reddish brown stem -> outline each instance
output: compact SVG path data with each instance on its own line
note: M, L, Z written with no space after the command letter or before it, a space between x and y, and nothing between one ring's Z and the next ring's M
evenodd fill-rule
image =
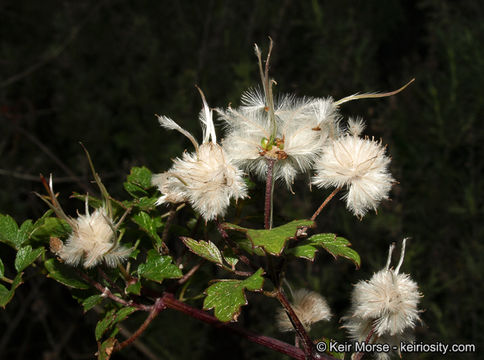
M284 294L282 290L277 290L277 298L287 313L301 341L303 349L306 355L310 358L315 351L314 343L313 343L304 327L294 311L292 307Z
M271 216L272 208L271 204L272 198L273 176L273 171L275 160L267 158L267 171L266 184L265 197L264 220L264 225L265 229L271 229Z
M295 359L302 360L306 359L304 352L300 349L294 346L273 338L261 335L255 334L249 331L229 323L225 323L221 322L211 315L205 312L195 308L175 299L173 295L169 293L165 293L162 298L165 306L174 310L179 311L204 322L221 329L226 329L256 343L289 356Z
M124 306L133 307L143 311L151 311L152 306L135 303L131 301L129 302L119 297L111 292L109 288L105 287L82 272L80 270L78 273L83 279L89 283L105 296L118 303Z
M365 344L368 344L370 341L372 336L374 335L375 330L372 326L372 328L367 336L366 341L365 339ZM363 352L358 352L355 356L353 360L359 360L363 357L365 353Z
M117 344L114 351L118 351L129 345L135 341L146 329L153 320L154 320L161 310L163 310L165 307L161 298L158 298L152 307L149 315L140 327L136 331L131 337L121 343Z
M310 220L314 221L323 209L329 202L341 189L341 187L339 187L333 190L333 191L323 202L313 215Z
M178 280L178 284L183 284L191 278L195 272L199 269L203 262L201 262L197 264L186 273L183 277Z

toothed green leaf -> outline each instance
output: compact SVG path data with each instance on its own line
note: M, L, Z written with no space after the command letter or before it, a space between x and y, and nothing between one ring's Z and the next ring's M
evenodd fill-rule
M210 241L207 242L202 240L198 241L187 237L180 237L183 242L192 252L205 259L220 265L223 265L223 260L220 251L215 244Z
M223 224L224 228L241 232L246 234L247 237L255 248L260 248L269 254L279 256L282 252L288 239L294 238L298 229L304 227L314 227L314 222L310 220L295 220L283 225L269 230L264 229L260 230L244 228L237 225L227 223Z
M180 269L172 262L172 258L169 256L163 256L159 254L156 250L149 250L148 255L146 262L138 267L138 275L146 279L151 280L158 282L161 282L165 279L169 279L178 278L182 277L182 273Z
M264 270L260 269L258 271L248 278L244 280L219 280L206 289L205 293L207 295L204 301L203 308L205 311L214 308L215 316L221 321L225 322L232 321L236 321L240 313L242 306L247 304L247 301L244 290L257 291L262 289L264 279L262 276Z
M30 244L19 249L16 255L14 266L18 273L22 271L31 264L44 252L44 248L42 247L33 250Z

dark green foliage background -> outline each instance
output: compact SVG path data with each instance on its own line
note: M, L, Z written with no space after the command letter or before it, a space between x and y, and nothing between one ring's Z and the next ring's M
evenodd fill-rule
M31 192L42 190L36 174L52 172L65 207L73 214L80 202L66 199L73 191L83 192L91 188L88 164L77 141L84 142L111 194L123 198L122 184L131 167L145 165L155 172L164 171L182 150L191 146L182 135L161 130L153 114L166 114L201 138L197 117L201 104L194 84L201 86L211 107L238 104L241 92L259 82L253 47L255 41L266 50L268 34L275 42L271 71L278 84L276 91L312 96L332 96L337 99L358 92L395 90L414 76L417 81L400 95L384 100L364 100L342 106L345 116L361 115L368 123L366 134L383 139L392 158L392 171L399 184L392 189L391 201L381 204L377 215L369 214L360 222L345 211L343 203L334 201L318 220L319 231L335 232L349 239L364 261L359 272L348 262L321 255L313 266L301 260L286 270L292 287L309 287L326 295L338 318L346 312L351 285L383 267L389 243L411 236L403 271L411 273L425 295L421 302L423 324L416 332L417 341L476 344L479 352L484 344L483 237L484 148L483 113L484 89L484 9L480 1L374 1L120 1L1 1L0 6L0 170L1 181L0 212L11 214L18 222L39 216L47 209ZM93 331L98 316L93 312L84 317L67 290L48 279L34 278L20 287L13 301L0 316L0 355L10 359L91 359L96 349ZM159 359L209 359L225 355L235 359L281 358L271 352L173 312L163 313L141 339ZM310 216L326 194L306 187L307 179L298 180L293 196L280 185L276 190L276 223ZM251 305L245 308L239 320L251 329L292 341L291 336L277 334L272 321L277 303L250 296ZM335 319L331 324L314 327L313 335L345 339ZM113 358L117 359L144 358L133 346ZM7 268L13 264L13 253L3 245L0 250ZM210 267L196 275L202 283L214 274ZM407 358L440 359L442 355L420 354ZM134 315L126 325L132 329L143 319ZM476 354L453 354L452 359L476 358Z

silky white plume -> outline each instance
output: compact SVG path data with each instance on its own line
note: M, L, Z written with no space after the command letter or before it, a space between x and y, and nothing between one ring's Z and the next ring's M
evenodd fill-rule
M418 304L421 297L417 284L406 274L398 273L403 262L406 239L403 240L402 251L399 263L396 269L390 268L391 256L394 245L390 247L387 264L384 269L374 274L369 281L361 281L355 285L352 295L352 305L349 314L342 318L344 326L354 341L366 341L371 331L374 335L377 343L399 344L400 341L408 341L412 339L412 331L420 319ZM378 359L389 359L389 354L380 353Z
M265 103L264 95L256 90L250 90L242 95L242 104L238 109L230 108L217 110L226 125L226 135L222 144L228 156L234 163L255 174L261 179L265 179L267 171L267 159L275 159L274 170L274 178L282 180L290 187L296 175L310 170L321 151L322 147L328 138L333 138L339 133L338 122L339 118L332 99L318 99L298 98L288 95L282 97L276 101L274 110L275 124L271 123Z
M194 145L196 151L191 153L184 152L182 158L175 159L172 167L169 171L159 174L153 175L152 180L153 185L157 186L162 195L157 201L157 205L164 203L170 203L189 202L202 216L207 221L225 215L231 198L238 199L246 197L247 189L243 177L243 172L234 165L227 157L222 147L216 143L216 134L212 116L212 111L208 106L202 93L203 107L199 117L203 131L203 143L199 146L192 135L178 125L172 120L164 116L159 116L158 120L163 127L177 130L189 138Z
M86 215L80 215L75 219L70 219L69 223L71 224L72 232L63 246L59 249L58 254L61 259L67 264L75 266L82 262L84 268L90 268L104 262L111 267L115 267L127 257L131 253L131 249L126 248L116 243L116 227L112 220L108 216L106 209L102 207L97 209L90 215L87 204L86 205Z
M376 209L380 201L388 198L388 194L394 181L388 169L390 158L385 155L385 148L381 143L369 138L360 138L359 136L364 127L363 122L350 120L347 133L337 139L327 142L323 149L322 155L316 160L315 165L316 174L313 178L313 184L323 188L334 187L345 187L349 190L345 196L347 208L360 218L364 216L369 209Z

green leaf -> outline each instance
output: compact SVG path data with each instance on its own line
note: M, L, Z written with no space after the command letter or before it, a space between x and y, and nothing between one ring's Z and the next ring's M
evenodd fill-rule
M158 234L158 229L162 227L162 223L161 218L157 216L153 218L145 212L141 212L133 216L132 218L135 223L154 240L158 246L161 246L162 240Z
M182 272L177 266L172 263L172 258L169 256L163 256L159 254L156 250L149 250L147 259L146 263L142 264L138 267L138 275L152 281L161 282L168 277L169 279L178 278L182 277Z
M98 355L97 359L100 360L108 360L110 359L113 352L114 346L115 346L117 341L115 337L111 337L106 340L100 344L98 342L98 350L97 355Z
M318 250L318 248L312 244L312 243L307 240L304 240L299 243L294 248L286 249L285 254L296 256L294 257L304 258L308 260L313 261Z
M145 189L152 187L151 180L152 176L152 172L147 168L143 166L144 167L134 167L132 168L130 173L127 178L127 181L134 184L138 185Z
M230 265L232 269L234 269L239 260L236 256L233 251L230 247L226 247L223 252L223 257L226 262Z
M51 258L44 262L46 268L49 273L48 277L50 277L59 282L69 287L80 289L89 289L90 286L82 280L72 267L70 267L59 262L55 259Z
M115 313L116 309L112 309L106 313L104 317L104 318L99 321L98 322L95 329L95 337L97 341L99 341L107 330L114 325L115 317Z
M34 229L32 233L32 238L36 240L41 241L48 243L51 237L64 238L72 231L68 223L64 220L60 219L56 217L45 217L47 218L42 218L34 224Z
M22 284L22 277L23 273L18 273L16 277L14 279L9 291L4 285L0 284L0 307L5 308L6 305L10 302L13 297L15 293L16 287L17 289L20 284Z
M139 281L136 282L127 286L125 291L127 292L125 293L132 293L130 294L140 295L141 287L141 282Z
M0 242L3 242L10 246L14 247L15 249L19 249L29 238L32 227L32 221L28 220L23 223L20 229L14 219L8 215L0 215Z
M313 261L318 250L319 250L318 245L320 248L323 241L331 241L335 239L337 235L330 233L324 234L318 234L317 240L318 238L319 240L315 242L309 239L299 242L292 248L286 250L286 254L289 254L298 257L307 259Z
M124 307L117 311L117 312L113 309L106 313L105 317L98 322L96 326L95 333L96 340L99 341L102 337L106 331L113 327L117 323L122 321L125 319L131 314L138 310L133 307Z
M127 178L127 181L123 185L126 191L135 198L145 197L149 195L146 189L152 187L151 183L151 179L152 175L151 171L145 167L133 167L130 173Z
M4 276L4 265L1 259L0 260L0 278Z
M360 256L356 251L349 247L351 244L346 238L338 237L334 234L317 234L312 236L307 240L314 246L319 246L324 248L332 255L336 258L340 256L344 257L350 260L359 268L361 264Z
M103 296L101 295L92 295L82 301L82 305L84 309L84 312L86 312L93 308L96 304L97 305L102 302L103 298Z
M189 249L191 251L197 255L207 260L215 263L223 266L223 260L220 251L215 244L210 241L207 242L202 240L198 241L187 237L180 237L183 242Z
M43 246L33 250L31 246L27 245L19 249L16 256L15 261L15 269L19 272L23 271L27 267L32 263L44 252Z
M148 197L144 196L137 199L135 199L129 203L129 206L133 206L139 208L139 209L144 211L148 211L152 210L156 208L155 204L158 199L158 197Z
M294 221L272 229L270 230L259 230L244 228L233 224L225 223L222 226L227 229L234 230L245 233L247 237L251 242L255 248L262 248L267 253L274 255L279 256L282 252L288 239L294 238L298 229L304 227L314 227L314 222L310 220L294 220Z
M205 293L207 295L204 301L203 308L205 311L214 308L215 316L221 321L225 322L232 321L236 321L241 311L241 307L247 304L247 301L244 290L256 291L261 290L264 282L263 274L263 270L259 269L258 271L248 278L244 280L219 280L206 289Z

